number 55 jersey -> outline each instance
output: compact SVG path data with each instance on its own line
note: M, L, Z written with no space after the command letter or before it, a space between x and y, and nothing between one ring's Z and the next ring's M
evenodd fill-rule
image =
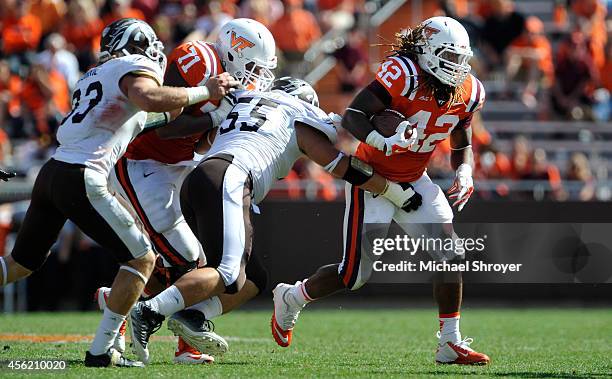
M233 164L252 177L254 202L259 203L266 195L275 181L284 178L297 160L303 155L299 147L294 127L294 122L302 122L324 133L333 144L337 137L336 130L328 116L320 109L281 91L264 92L246 91L235 92L235 105L225 120L220 126L211 149L208 153L207 157L223 154L233 155Z
M163 74L160 66L151 60L141 55L128 55L122 57L114 58L88 71L78 82L72 97L72 110L63 120L57 134L57 138L60 145L52 158L69 163L82 164L89 168L107 175L126 150L128 145L144 127L148 114L130 102L120 88L120 80L126 75L131 73L152 78L161 85Z
M470 74L465 81L458 89L460 93L460 100L453 104L439 104L428 89L421 83L426 80L425 74L419 66L407 57L395 56L387 59L380 67L376 77L379 86L370 86L370 88L380 88L381 93L377 94L382 100L390 98L390 108L401 112L418 131L418 141L406 151L389 156L373 147L364 143L359 144L356 155L373 166L377 172L393 181L404 182L414 182L422 176L437 145L449 136L452 130L457 127L469 128L472 114L481 109L485 99L485 92L482 83L474 76Z

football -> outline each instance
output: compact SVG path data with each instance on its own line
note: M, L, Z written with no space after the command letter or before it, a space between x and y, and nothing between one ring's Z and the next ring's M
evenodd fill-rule
M382 136L386 137L390 137L394 135L399 124L407 119L402 114L395 110L390 109L386 109L372 116L370 120L371 123L374 127ZM410 134L411 128L407 128L407 138Z

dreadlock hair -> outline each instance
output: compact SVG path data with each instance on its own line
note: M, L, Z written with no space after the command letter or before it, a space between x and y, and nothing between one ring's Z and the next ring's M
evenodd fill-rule
M413 29L409 28L401 32L395 34L395 42L387 44L383 44L383 46L388 46L392 49L387 52L387 57L398 56L406 57L418 63L418 56L423 54L423 48L427 43L427 39L424 31L428 24L422 23ZM423 71L423 77L419 78L419 85L415 90L423 88L432 95L435 99L446 102L447 107L450 108L453 104L463 102L464 91L463 86L455 87L441 83L437 78Z

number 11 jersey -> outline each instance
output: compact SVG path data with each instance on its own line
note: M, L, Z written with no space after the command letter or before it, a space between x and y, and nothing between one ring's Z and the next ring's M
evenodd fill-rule
M119 86L120 80L126 75L131 73L137 75L150 77L161 85L163 80L163 72L158 64L141 55L128 55L112 59L91 69L80 78L72 97L72 110L63 120L57 132L57 138L60 145L53 156L53 159L69 163L82 164L89 168L107 175L120 157L125 153L128 145L144 127L148 114L130 102Z

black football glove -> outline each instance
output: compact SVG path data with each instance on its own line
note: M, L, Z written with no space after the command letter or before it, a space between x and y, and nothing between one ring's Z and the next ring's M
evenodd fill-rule
M6 182L10 179L16 176L16 173L8 172L7 172L2 169L0 169L0 180L2 180Z
M409 183L399 183L388 182L388 185L381 195L389 200L398 207L407 212L416 210L422 205L422 196L414 190L413 186Z

